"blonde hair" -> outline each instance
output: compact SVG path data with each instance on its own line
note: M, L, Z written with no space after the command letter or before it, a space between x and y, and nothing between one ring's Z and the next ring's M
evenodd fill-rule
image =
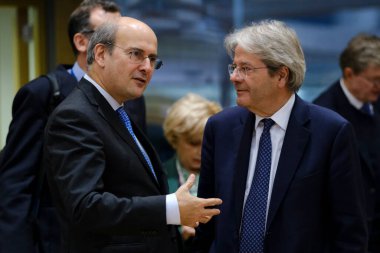
M163 124L164 135L171 146L175 149L179 137L183 137L187 139L187 141L202 141L204 128L209 117L219 112L222 108L218 103L212 102L198 95L190 93L175 102L168 110L168 112Z

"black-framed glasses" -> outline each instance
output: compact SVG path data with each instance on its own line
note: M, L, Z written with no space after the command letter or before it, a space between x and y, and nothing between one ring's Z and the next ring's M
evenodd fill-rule
M256 67L246 66L240 67L235 64L228 64L228 71L230 76L232 76L236 69L237 74L240 78L245 79L252 71L260 69L265 69L269 67L265 66L261 67Z
M131 63L138 64L142 64L148 57L151 67L155 69L160 69L163 64L162 60L158 58L159 57L153 55L149 56L144 56L143 50L136 48L134 48L126 49L117 45L112 43L107 43L110 45L112 45L123 50L129 57Z

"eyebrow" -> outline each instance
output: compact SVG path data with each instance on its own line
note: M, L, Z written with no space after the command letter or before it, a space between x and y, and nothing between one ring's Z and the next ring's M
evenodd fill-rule
M128 51L132 50L136 50L140 52L145 52L143 49L135 47L131 47L126 49L124 49ZM156 57L159 55L155 54L149 54L148 57Z

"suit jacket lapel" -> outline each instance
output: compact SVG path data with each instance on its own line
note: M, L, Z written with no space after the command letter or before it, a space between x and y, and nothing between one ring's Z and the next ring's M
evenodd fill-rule
M133 150L139 158L141 162L144 166L151 178L159 189L160 187L157 181L152 174L148 164L146 161L139 148L128 131L119 118L117 114L109 104L107 101L92 84L85 79L81 79L79 87L85 93L91 103L98 108L98 112L114 129L127 143ZM142 133L138 130L136 134L138 137L142 145L146 148L146 144L145 137L142 138ZM151 161L156 171L163 169L158 165L159 163ZM152 152L150 148L146 151L151 160ZM132 123L135 131L136 127L132 121ZM155 161L158 159L154 158L153 160Z
M236 163L234 173L234 183L233 187L234 191L234 198L235 220L237 225L236 229L239 230L240 226L243 207L247 176L248 172L249 163L252 138L254 129L255 117L254 113L247 113L242 119L242 125L234 129L234 136L241 136L241 138L234 138L234 143L233 147L237 147L236 158Z
M269 208L267 223L267 228L270 226L292 180L294 175L298 168L301 159L304 153L304 151L309 139L310 132L306 125L309 120L309 113L307 105L297 96L294 104L285 135L283 144L275 177Z

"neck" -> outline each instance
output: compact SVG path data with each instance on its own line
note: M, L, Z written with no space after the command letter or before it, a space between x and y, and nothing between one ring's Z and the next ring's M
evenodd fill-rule
M87 73L88 72L87 63L86 55L79 53L76 60L79 66L83 71Z
M265 104L257 106L254 108L247 108L255 114L265 118L273 115L285 105L293 93L291 92L286 92L288 93L283 93L276 97L272 97L274 98L270 100L267 100Z

